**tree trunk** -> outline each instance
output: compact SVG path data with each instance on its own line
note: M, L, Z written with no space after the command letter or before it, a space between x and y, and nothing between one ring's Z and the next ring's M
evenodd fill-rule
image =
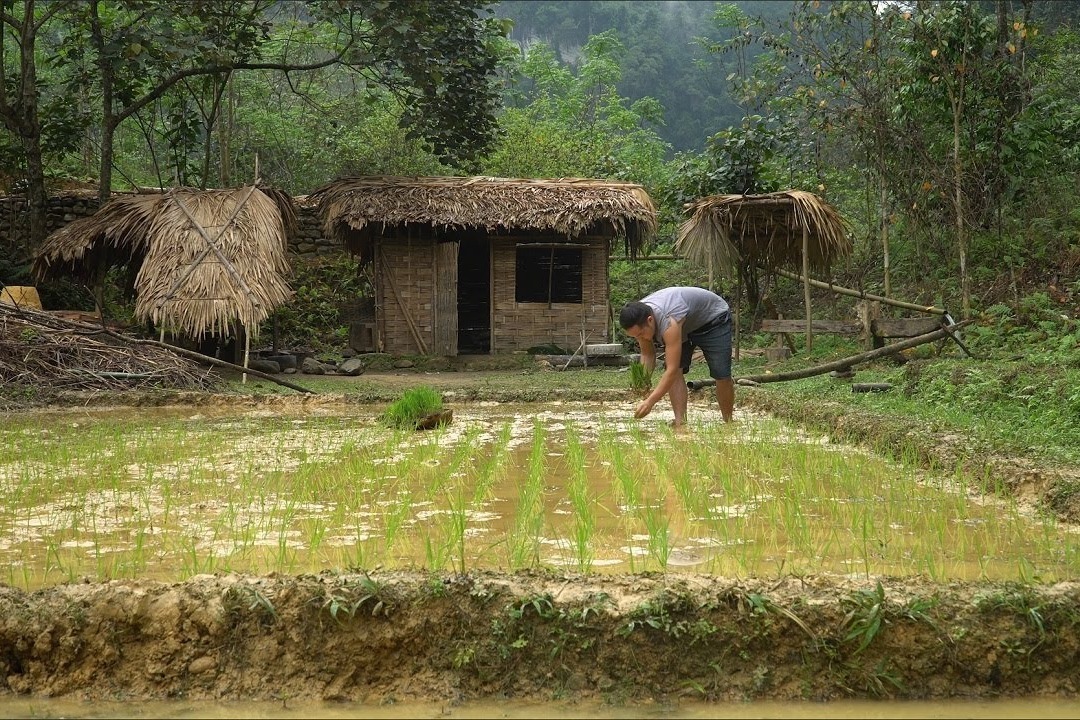
M104 37L100 23L99 4L98 0L93 0L91 4L90 18L91 32L97 54L99 72L101 73L102 113L102 125L101 154L99 166L99 199L102 205L111 197L111 182L114 136L117 124L113 110L113 73L106 56Z
M31 98L24 106L26 110L21 138L27 166L27 194L29 217L29 249L35 249L44 241L47 234L47 210L48 198L45 182L41 143L41 127L37 110L36 100ZM36 93L34 73L31 69L31 84L28 88L31 95ZM24 95L27 94L27 88L24 88Z
M23 17L18 29L19 62L18 95L14 104L10 104L5 91L0 109L5 127L19 138L24 154L27 167L27 197L29 216L29 241L24 247L16 249L20 256L23 252L27 254L45 240L47 228L46 223L47 193L45 187L41 145L41 126L38 111L35 56L36 33L34 0L27 0L23 8ZM7 74L0 71L0 82L7 83Z

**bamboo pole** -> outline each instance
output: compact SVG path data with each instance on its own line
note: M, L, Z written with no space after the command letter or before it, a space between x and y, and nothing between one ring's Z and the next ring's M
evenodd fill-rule
M809 272L809 230L804 221L802 231L802 265L804 292L804 302L806 318L806 328L805 332L806 340L806 349L809 353L812 349L812 315L810 295Z
M877 301L893 306L931 314L945 315L946 310L932 306L919 305L847 288L813 279L809 279L809 285L821 289L826 289L836 293L857 298ZM805 276L779 268L774 268L777 274L803 283Z
M948 337L955 330L975 321L966 320L891 345L825 364L786 373L765 374L749 376L737 379L759 384L804 379L836 370L848 369L854 365L871 361L913 347ZM707 379L686 382L689 390L696 390L715 385L715 380Z
M245 342L243 367L245 372L242 375L241 383L246 385L247 377L247 372L249 368L250 346L250 335L247 330L246 326L241 326L243 330Z

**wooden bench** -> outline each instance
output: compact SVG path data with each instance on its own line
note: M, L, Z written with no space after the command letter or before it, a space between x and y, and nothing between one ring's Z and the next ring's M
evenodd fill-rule
M868 339L870 345L874 348L884 347L886 339L915 337L939 329L943 324L940 316L920 318L896 319L874 318L869 323L869 333L863 323L858 321L820 320L815 319L811 321L811 330L814 335L821 334L859 335ZM759 331L778 334L778 347L765 349L768 361L777 361L789 357L794 345L786 335L804 333L806 329L806 319L763 319Z

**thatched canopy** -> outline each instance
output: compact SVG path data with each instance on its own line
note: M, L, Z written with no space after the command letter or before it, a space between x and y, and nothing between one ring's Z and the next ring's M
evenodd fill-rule
M228 190L205 190L175 189L159 195L122 196L109 201L95 216L75 221L49 236L37 254L33 271L38 278L65 275L92 277L105 265L127 261L141 265L135 281L136 300L135 317L197 338L205 334L229 334L232 321L237 320L253 334L273 309L292 295L285 280L288 271L286 227L296 224L290 198L277 191L248 187Z
M415 224L423 224L446 230L480 227L489 231L534 230L555 232L568 237L575 237L599 225L624 238L627 252L634 256L656 231L656 209L651 199L642 186L630 183L583 179L513 179L482 177L411 177L372 176L339 179L310 195L319 205L327 235L342 242L365 261L370 260L372 230L376 228Z
M697 200L689 206L691 217L681 226L676 244L676 251L690 260L732 273L744 263L752 267L774 268L784 267L801 272L804 230L808 235L808 257L810 270L827 272L834 260L848 256L852 248L845 221L833 207L813 193L791 190L760 195L714 195Z

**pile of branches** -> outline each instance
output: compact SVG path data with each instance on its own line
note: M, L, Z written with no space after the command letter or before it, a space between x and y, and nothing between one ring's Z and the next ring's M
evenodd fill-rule
M46 390L128 390L148 388L187 390L215 390L221 381L204 367L164 348L135 344L135 340L109 330L84 323L68 321L42 311L0 304L0 386L31 388Z

